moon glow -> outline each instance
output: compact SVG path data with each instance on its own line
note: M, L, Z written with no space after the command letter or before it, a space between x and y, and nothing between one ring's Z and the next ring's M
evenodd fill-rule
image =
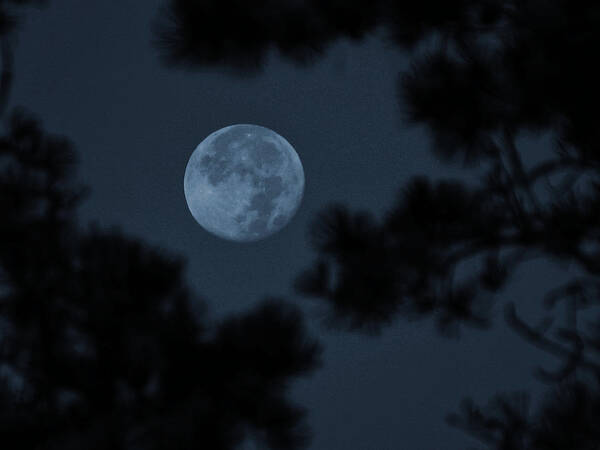
M297 153L288 141L270 129L256 125L238 124L217 130L204 139L193 152L186 167L184 179L184 192L188 207L195 220L205 229L211 233L225 239L242 242L262 239L281 230L295 214L302 199L305 181L303 168Z

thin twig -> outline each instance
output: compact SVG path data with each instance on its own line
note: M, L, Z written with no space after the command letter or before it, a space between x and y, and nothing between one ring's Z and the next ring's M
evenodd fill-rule
M531 327L518 317L514 303L510 303L506 306L505 313L505 318L508 324L520 335L528 340L537 347L549 353L561 358L569 360L573 358L574 351L563 346L549 339ZM596 374L600 374L600 364L590 361L582 355L578 359L578 366L592 371Z

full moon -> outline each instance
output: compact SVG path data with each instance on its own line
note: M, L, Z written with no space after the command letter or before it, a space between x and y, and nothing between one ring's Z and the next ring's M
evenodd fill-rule
M184 179L184 192L188 207L193 217L204 229L221 238L241 242L260 240L281 230L295 214L302 199L305 181L303 168L298 155L288 141L270 129L256 125L238 124L217 130L204 139L193 152L186 167Z

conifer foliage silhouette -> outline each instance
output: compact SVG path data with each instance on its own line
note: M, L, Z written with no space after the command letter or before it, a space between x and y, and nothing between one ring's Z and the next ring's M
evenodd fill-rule
M0 324L0 446L16 450L121 449L151 450L203 448L221 450L239 448L248 438L263 448L283 450L305 448L309 437L304 410L290 401L286 389L294 378L307 374L318 365L319 344L307 335L300 311L278 298L266 299L251 311L216 322L201 312L202 299L192 294L184 279L184 261L119 232L78 225L75 213L87 190L74 181L78 155L68 139L43 131L40 121L22 108L15 108L4 119L0 142ZM9 32L14 27L4 7L29 3L25 1L0 2L0 38L12 39ZM9 90L11 76L2 78L2 92ZM9 73L13 66L2 66Z
M359 39L375 29L413 58L412 70L398 76L398 100L408 122L425 127L430 132L433 152L450 163L457 162L482 174L477 186L458 180L433 181L420 176L407 182L383 219L378 221L367 211L353 212L343 205L333 205L318 216L309 233L318 258L296 281L299 291L321 300L328 309L331 323L358 331L375 332L399 318L435 318L441 332L455 334L465 325L485 327L492 323L491 306L519 267L533 257L571 264L578 274L562 287L548 291L547 286L539 286L540 296L551 314L562 304L568 312L565 322L557 316L536 326L525 323L517 313L517 305L505 302L506 320L524 339L559 358L563 364L555 371L540 369L536 375L551 385L546 402L534 409L525 395L500 395L485 409L466 401L462 413L450 416L449 422L464 429L490 448L507 450L528 449L600 449L600 395L600 317L595 317L600 301L600 128L598 124L600 65L593 63L600 46L600 3L590 0L458 0L291 1L260 2L169 0L156 21L156 43L165 63L177 66L219 65L246 69L239 73L250 74L260 69L269 51L276 50L285 58L302 63L314 62L337 38ZM553 138L543 160L533 163L523 149L521 137L543 134Z

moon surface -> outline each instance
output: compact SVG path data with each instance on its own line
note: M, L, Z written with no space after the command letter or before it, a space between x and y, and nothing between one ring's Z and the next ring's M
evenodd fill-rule
M270 129L256 125L238 124L217 130L204 139L193 152L186 167L184 179L184 192L188 207L195 220L205 229L216 236L233 241L244 242L260 240L281 230L295 214L302 199L305 181L303 168L298 155L288 141Z

